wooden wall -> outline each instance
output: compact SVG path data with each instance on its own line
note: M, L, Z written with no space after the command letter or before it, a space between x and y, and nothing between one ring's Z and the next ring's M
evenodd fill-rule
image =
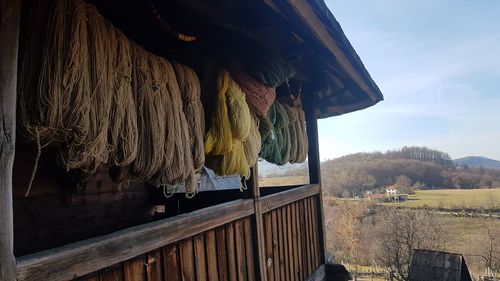
M207 280L211 281L226 280L256 280L254 261L252 229L250 217L245 217L193 236L132 259L76 279L78 281L152 281L195 280L200 281Z
M318 196L311 196L272 210L264 214L265 247L267 263L267 277L268 281L289 280L305 280L322 263L320 247L317 206L318 202Z

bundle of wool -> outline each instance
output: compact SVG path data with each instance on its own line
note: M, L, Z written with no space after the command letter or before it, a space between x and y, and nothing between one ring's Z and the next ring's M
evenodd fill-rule
M217 96L216 108L211 120L211 126L205 136L204 141L205 155L221 155L228 154L232 149L232 136L231 125L229 119L227 103L227 92L230 78L226 71L220 71L217 77L217 90L216 88Z
M235 81L230 77L228 82L227 99L228 111L232 134L233 138L241 141L245 141L248 136L250 132L251 124L251 117L249 108L244 94L241 89Z
M253 116L252 117L252 121L251 126L250 133L246 141L242 144L244 144L245 159L246 157L247 162L250 167L254 166L257 160L259 152L261 148L261 136L259 132L259 125L257 117Z
M193 159L194 168L197 172L203 167L205 160L203 137L205 131L204 112L203 106L200 99L201 91L200 82L197 75L192 69L177 63L173 63L174 69L181 93L183 104L183 109L189 128L189 141L191 148Z
M135 158L137 154L138 133L137 122L137 114L134 93L132 90L132 66L131 45L128 39L121 31L115 29L114 35L116 44L116 52L114 52L113 73L113 82L112 101L110 113L110 120L108 136L113 149L110 153L110 166L123 168L128 166Z
M290 153L289 162L292 163L296 163L296 161L299 151L300 142L300 138L299 134L297 130L298 115L298 111L297 108L289 106L285 104L285 108L286 108L289 120L289 124L288 128L290 137Z
M296 129L298 133L298 143L299 147L296 160L296 163L301 163L305 161L308 155L308 149L309 147L306 126L305 112L300 108L298 108L298 120Z
M249 75L245 73L241 68L236 67L231 69L231 75L235 80L245 94L248 105L252 112L253 112L259 116L267 116L269 108L275 99L276 97L276 89L273 87L269 87L265 86L261 83Z

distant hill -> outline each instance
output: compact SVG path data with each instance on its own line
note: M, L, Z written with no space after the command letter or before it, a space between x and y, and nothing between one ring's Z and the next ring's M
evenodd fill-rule
M485 168L494 169L500 169L500 161L484 157L478 156L469 156L467 157L461 158L453 160L454 164L458 166L467 165L467 166L477 168L481 166Z

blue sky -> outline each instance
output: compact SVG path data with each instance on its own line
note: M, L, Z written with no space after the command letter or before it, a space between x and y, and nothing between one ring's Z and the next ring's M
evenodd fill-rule
M408 145L422 145L448 152L454 158L473 155L480 155L500 160L500 1L494 0L473 1L469 0L416 0L410 1L388 0L326 0L327 5L341 25L346 35L385 97L384 101L368 109L319 121L320 149L321 159L329 159L356 152L384 151Z

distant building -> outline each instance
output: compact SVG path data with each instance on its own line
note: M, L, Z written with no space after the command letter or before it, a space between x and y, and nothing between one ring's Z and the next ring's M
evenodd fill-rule
M409 281L472 281L472 279L465 260L461 254L456 254L436 251L422 250L416 249L418 250L414 250L412 261L409 274Z
M386 189L386 194L392 196L394 196L398 194L399 192L397 191L399 190L394 187L390 187Z

